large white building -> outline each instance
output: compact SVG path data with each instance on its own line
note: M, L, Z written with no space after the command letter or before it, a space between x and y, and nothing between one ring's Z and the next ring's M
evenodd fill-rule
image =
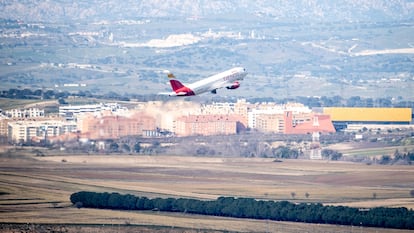
M101 104L80 105L76 105L60 106L59 109L59 115L67 120L76 120L78 116L83 115L87 113L97 114L102 112L103 111L117 112L122 111L127 111L127 109L120 106L119 104L115 103L99 103Z
M96 113L101 111L101 105L99 104L95 104L91 105L79 105L71 106L73 105L64 106L60 106L59 109L59 116L64 118L68 120L72 120L76 119L76 116L87 113Z
M257 118L262 116L265 115L282 115L287 111L291 112L295 115L305 114L309 114L313 111L311 109L307 107L302 104L296 103L291 103L280 105L272 103L268 103L264 104L260 104L251 107L247 114L248 116L248 125L246 125L250 128L257 128Z
M201 106L201 113L202 115L217 114L234 114L235 103L224 103L216 102L211 104Z
M16 119L17 118L21 119L22 118L35 118L44 117L45 115L44 111L43 109L33 108L29 108L27 109L13 109L5 111L5 115L10 118Z

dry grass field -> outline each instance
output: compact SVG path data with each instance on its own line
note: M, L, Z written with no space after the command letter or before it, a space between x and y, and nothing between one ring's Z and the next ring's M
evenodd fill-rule
M410 231L383 229L283 222L228 218L152 211L118 211L74 208L69 201L69 195L78 191L117 192L152 197L186 197L204 199L214 199L220 196L250 197L273 200L288 200L296 202L321 202L334 205L344 205L368 208L378 206L414 208L414 198L410 196L410 190L414 189L414 169L410 166L393 166L367 165L354 163L300 160L285 160L281 162L275 162L271 159L253 158L210 158L167 156L82 155L74 155L35 157L19 152L0 157L0 232L11 232L16 229L30 232L54 230L65 232L189 232L220 232L224 231L237 232L408 232Z

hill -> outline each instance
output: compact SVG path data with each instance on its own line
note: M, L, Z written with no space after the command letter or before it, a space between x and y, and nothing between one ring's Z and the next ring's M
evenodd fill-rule
M292 19L305 21L382 21L411 19L414 11L414 5L413 1L395 0L391 1L383 0L370 0L366 1L352 0L339 1L311 0L290 1L286 0L271 1L267 0L257 2L246 0L206 1L200 0L196 1L188 0L179 1L165 0L135 1L131 0L123 1L99 1L95 0L89 1L52 1L30 0L21 1L15 0L0 3L0 18L13 19L27 21L35 21L58 22L85 20L116 20L128 18L147 17L215 17L233 14L237 17L242 18L247 14L261 16L272 17L276 19Z
M89 91L93 93L117 93L152 94L171 90L162 71L168 69L185 82L191 82L236 66L243 66L250 72L240 89L222 94L247 98L254 97L331 96L339 95L344 97L359 96L371 98L383 97L412 99L414 50L412 45L414 5L411 1L390 1L376 0L362 1L350 0L335 2L318 0L286 1L204 1L125 1L53 1L26 0L22 1L9 1L0 3L0 27L2 31L0 53L0 73L1 89L17 88L46 89L55 89L59 91Z

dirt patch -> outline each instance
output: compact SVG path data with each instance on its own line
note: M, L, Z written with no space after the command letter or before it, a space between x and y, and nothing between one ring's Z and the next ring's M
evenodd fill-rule
M160 232L165 233L180 233L185 232L190 233L201 232L198 230L194 229L178 228L174 228L162 226L148 226L118 225L116 224L111 226L105 225L90 225L84 224L74 225L64 224L66 225L58 224L0 224L0 231L4 233L25 232L50 232L73 233L94 233L98 232L103 233L122 232L127 233L133 233L137 232L144 233L156 233ZM203 229L203 232L213 233L222 231L209 230Z

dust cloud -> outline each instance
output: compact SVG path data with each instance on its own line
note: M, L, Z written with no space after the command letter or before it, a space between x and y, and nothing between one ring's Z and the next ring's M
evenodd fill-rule
M186 101L182 100L176 100L172 101L165 102L159 101L154 101L146 103L146 104L142 110L146 115L156 118L156 123L161 129L165 129L170 131L174 131L174 123L177 118L181 116L184 116L192 114L200 114L201 109L201 105L199 103Z

